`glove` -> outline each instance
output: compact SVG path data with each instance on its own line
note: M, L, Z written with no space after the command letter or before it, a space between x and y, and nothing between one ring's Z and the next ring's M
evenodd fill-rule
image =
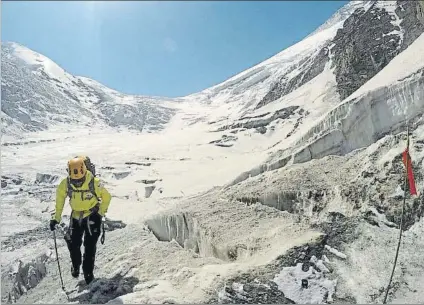
M54 219L53 219L51 220L50 221L50 230L53 231L55 230L55 227L58 223L58 221Z

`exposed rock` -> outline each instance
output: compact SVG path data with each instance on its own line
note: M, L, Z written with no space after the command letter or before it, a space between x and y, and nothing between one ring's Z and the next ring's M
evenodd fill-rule
M270 112L266 112L255 116L244 116L239 119L243 120L248 120L260 118L267 116L271 114Z
M132 165L147 166L151 166L151 163L137 162L125 162L126 165Z
M268 93L257 103L256 110L288 94L314 78L323 72L325 66L329 59L329 54L333 55L333 66L335 70L338 92L342 100L351 94L381 70L398 54L409 46L424 30L424 25L418 21L418 7L414 1L399 1L396 13L400 21L400 27L393 24L396 17L374 4L367 12L362 8L356 10L345 22L343 28L338 31L333 41L308 58L303 59L296 68L300 71L293 77L293 68L289 69L272 87ZM394 31L403 32L399 35Z
M18 261L16 266L11 267L8 273L8 278L2 273L2 302L11 303L15 303L18 299L18 298L29 290L37 286L40 281L45 277L47 273L46 264L49 258L48 254L42 254L31 261L27 263L23 263L22 261Z
M146 184L153 184L158 181L162 181L162 179L145 179L141 180L137 180L136 182Z
M2 175L1 177L2 185L5 183L7 184L5 185L10 184L17 185L21 185L23 181L24 181L22 177L18 175L14 176L6 176Z
M70 298L71 303L77 302L81 304L122 304L118 297L123 295L132 293L134 291L134 287L138 284L140 280L133 276L123 276L118 274L110 278L100 278L96 279L89 285L89 289L80 291L79 290L80 294Z
M396 10L396 13L402 21L400 24L403 30L403 39L400 51L404 50L416 40L424 31L424 22L420 23L418 17L420 16L419 7L416 2L412 1L398 1L399 6ZM424 14L421 15L424 16Z
M330 50L334 54L333 63L337 84L337 89L341 99L345 99L380 71L398 54L409 46L424 30L424 26L417 21L416 14L416 6L414 2L408 1L402 1L401 6L396 9L397 16L394 16L383 9L374 4L366 11L363 9L356 10L345 22L343 28L338 30L337 34L333 41L335 46ZM397 17L403 19L399 26L393 24Z
M127 177L132 173L128 171L125 172L117 172L113 173L114 178L118 180L119 180L123 179Z
M51 184L56 182L56 181L60 178L56 175L47 174L37 173L35 182L36 184L45 183Z
M108 218L106 218L105 217L104 222L105 231L113 231L119 229L121 229L126 227L126 224L120 220L112 220Z
M256 128L256 131L262 134L265 134L267 132L267 128L263 126L259 126L261 127Z
M271 89L262 99L257 105L256 108L257 109L266 105L276 100L300 87L314 78L323 72L325 66L328 60L328 49L326 46L317 53L301 62L297 68L299 72L295 77L291 73L287 73L276 82Z
M224 126L220 127L217 131L224 131L230 129L242 128L247 129L254 129L268 126L272 122L278 119L285 119L289 118L297 113L300 117L304 112L304 110L298 106L291 106L282 108L274 112L271 116L258 118L260 119L244 120L247 118L239 119L238 122L228 126Z
M218 140L215 140L208 143L210 144L214 144L217 146L225 147L229 147L233 146L233 142L237 141L238 137L237 136L227 135L222 135L222 138Z
M115 167L109 166L104 166L100 168L102 169L111 170L115 169Z
M219 296L218 300L211 300L207 303L210 304L218 302L224 304L295 304L295 302L285 297L283 292L279 290L276 284L271 281L264 283L257 281L247 281L247 278L239 277L238 281L232 280L226 283Z
M216 146L223 147L231 147L235 144L231 143L215 143Z
M153 185L154 186L149 186L145 187L145 198L149 198L155 189L157 187Z

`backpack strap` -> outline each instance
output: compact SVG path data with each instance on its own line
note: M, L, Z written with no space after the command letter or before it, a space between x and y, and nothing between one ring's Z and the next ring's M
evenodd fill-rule
M68 195L69 199L72 199L72 195L74 191L79 192L85 192L83 191L78 191L73 189L71 185L70 179L68 176L67 181L67 197ZM99 198L96 193L94 183L94 178L93 176L88 185L90 193L91 192L96 198L98 202L99 200Z
M70 179L68 176L67 181L67 195L69 198L70 201L72 199L72 195L73 191L70 181Z
M89 185L89 189L92 194L96 197L98 203L96 204L97 208L100 204L100 200L95 191L94 181L94 177L90 180ZM104 244L105 240L105 231L104 222L102 219L101 222L102 233L100 241L101 241L101 244Z
M95 191L94 181L94 177L93 176L88 185L89 189L89 190L96 198L98 202L98 204L100 200Z

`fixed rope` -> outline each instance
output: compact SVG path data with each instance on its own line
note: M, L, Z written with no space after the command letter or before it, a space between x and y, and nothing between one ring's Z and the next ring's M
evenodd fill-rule
M403 187L404 192L402 210L400 224L400 229L397 247L396 251L395 258L391 274L389 282L386 289L384 299L382 304L386 304L387 299L388 295L393 278L398 258L403 230L403 225L404 215L406 203L406 192L408 177L407 170L408 172L408 166L409 158L406 158L405 170L404 189ZM407 149L409 152L409 126L407 126Z

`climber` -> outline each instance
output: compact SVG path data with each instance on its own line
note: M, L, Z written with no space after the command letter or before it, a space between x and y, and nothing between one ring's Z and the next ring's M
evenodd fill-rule
M87 168L87 157L76 157L68 161L68 177L62 180L57 189L56 194L56 203L54 215L50 222L50 229L54 231L56 225L60 223L63 209L66 197L69 197L69 202L72 210L69 227L70 233L67 241L72 263L71 269L71 273L74 278L78 278L80 273L80 268L82 259L81 254L81 247L83 235L84 235L84 255L82 265L85 280L88 285L94 278L93 272L96 252L96 245L101 232L102 217L104 217L108 209L111 199L111 195L103 185L98 178L93 175Z

